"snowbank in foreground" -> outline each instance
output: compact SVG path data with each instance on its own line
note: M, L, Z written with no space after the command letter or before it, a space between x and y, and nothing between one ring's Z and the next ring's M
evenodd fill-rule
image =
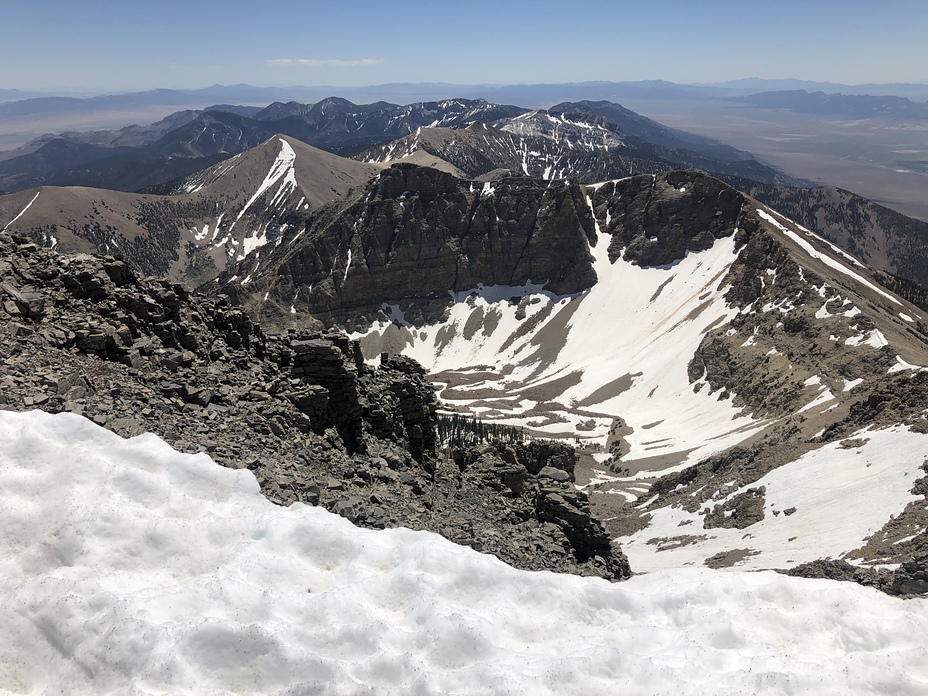
M360 530L322 510L298 505L283 510L264 500L250 473L223 469L203 455L181 455L150 434L126 442L77 416L0 412L0 691L107 693L535 693L925 693L928 677L928 605L924 600L902 601L854 585L787 578L771 573L723 573L702 569L670 570L638 577L620 585L582 578L523 572L427 533Z

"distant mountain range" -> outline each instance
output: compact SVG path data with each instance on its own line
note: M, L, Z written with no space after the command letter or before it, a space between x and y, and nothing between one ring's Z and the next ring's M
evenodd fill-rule
M771 183L802 183L797 180L756 161L747 153L707 138L670 129L611 102L560 103L547 110L527 111L513 118L499 120L480 128L476 124L463 133L460 129L436 128L420 129L404 138L355 156L359 159L374 162L387 162L418 157L423 153L452 165L455 171L471 177L481 177L497 170L513 171L545 179L571 177L590 183L642 173L666 171L670 168L695 168L721 175L739 176Z
M16 89L0 89L0 104L8 102L20 101L45 96L52 96L39 92L18 90Z
M297 85L282 87L263 87L244 84L232 85L214 85L200 89L162 89L91 96L81 96L0 89L0 116L69 111L76 113L115 109L126 109L153 104L195 108L217 103L267 104L271 102L296 100L317 101L336 93L353 100L407 102L440 100L454 94L464 97L521 103L536 107L569 100L611 100L625 98L676 98L682 95L701 98L748 94L761 91L804 90L846 94L895 95L919 101L928 99L928 82L854 85L791 79L777 80L746 78L740 80L698 84L683 84L660 80L626 81L591 81L574 83L471 85L443 83L396 83L355 87Z
M533 153L537 176L574 175L588 182L648 171L662 171L677 166L696 167L718 174L741 176L768 183L802 183L756 161L747 153L708 138L671 129L611 102L561 103L549 111L560 124L541 133L538 129L549 113L481 100L456 99L400 105L383 102L361 105L333 96L313 104L275 102L265 108L216 106L201 111L183 110L147 127L132 126L114 131L69 132L39 138L11 152L0 163L0 191L13 192L43 185L70 186L78 185L126 191L149 189L194 172L260 144L276 134L283 134L337 154L373 159L386 156L370 149L423 130L457 128L471 124L491 125L490 138L502 137L513 149ZM515 154L508 158L487 153L486 168L463 168L474 176L496 168L522 169Z
M710 139L670 129L610 102L563 103L547 111L461 99L396 106L382 102L360 106L343 99L329 98L313 104L276 102L260 110L242 108L248 116L225 110L183 111L149 126L44 137L22 148L19 156L0 162L0 181L20 193L0 198L0 221L27 231L44 244L72 250L118 252L144 271L199 283L210 279L256 247L278 238L282 229L300 227L312 210L364 183L380 169L398 161L432 165L459 176L489 181L515 174L550 180L570 176L586 183L688 167L779 185L798 182L752 159L749 154ZM268 190L262 182L293 181L273 206L252 204ZM283 145L288 150L278 173L272 169ZM286 169L287 156L300 165ZM334 153L354 155L348 160Z
M880 96L849 94L827 94L821 91L811 92L801 90L771 91L751 95L729 98L733 101L766 108L788 109L796 112L853 119L877 118L899 120L928 120L928 103L918 103L903 97L886 95Z
M63 248L112 250L121 237L100 230L130 230L121 251L147 272L200 282L216 275L248 247L241 224L235 234L220 233L268 173L268 163L277 155L264 155L259 145L275 150L281 137L297 150L309 144L333 153L325 166L343 182L320 189L320 182L298 177L298 183L313 208L363 182L377 169L401 161L434 167L460 177L488 182L518 174L548 180L572 176L585 185L645 173L655 174L681 168L705 171L764 201L880 269L928 286L928 224L903 216L850 193L810 186L752 158L750 154L711 139L672 129L611 102L565 102L542 111L466 98L398 105L381 102L361 106L340 98L327 98L315 103L276 102L262 108L221 106L179 112L150 126L44 136L20 148L18 156L0 162L0 181L6 190L25 192L0 202L10 221L34 196L27 191L41 186L92 187L85 195L55 193L72 189L44 189L39 202L18 222L47 244L54 237ZM253 219L248 233L260 237L283 225L301 224L303 212L296 209L286 221L276 213ZM203 226L211 230L211 249L200 249ZM321 151L297 158L302 163L326 160ZM251 150L252 154L229 167L219 163ZM231 172L236 182L220 184L218 172ZM63 194L69 203L54 203ZM355 163L333 155L351 156Z
M839 93L855 95L890 95L906 97L915 100L928 99L928 80L914 83L876 83L852 84L804 80L792 78L778 79L765 79L753 77L727 81L708 83L699 86L754 92L765 91L790 91L795 90L820 91L828 93Z

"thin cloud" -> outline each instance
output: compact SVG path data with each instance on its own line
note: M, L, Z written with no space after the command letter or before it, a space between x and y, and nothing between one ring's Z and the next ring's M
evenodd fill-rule
M281 59L272 59L265 61L269 66L274 67L293 65L299 65L311 67L325 67L348 68L352 67L376 65L384 62L383 59L372 59L368 58L352 60L330 59L303 59L283 58Z

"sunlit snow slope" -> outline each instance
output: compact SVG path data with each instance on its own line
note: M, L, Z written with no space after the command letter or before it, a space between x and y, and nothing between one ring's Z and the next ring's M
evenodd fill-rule
M370 355L381 345L404 345L403 352L424 364L440 383L449 382L440 395L448 408L465 410L489 420L526 427L545 436L576 436L605 444L613 419L620 416L633 431L627 438L632 450L622 460L628 462L670 454L676 463L697 460L741 440L764 425L734 409L730 402L695 392L687 376L687 363L706 331L727 321L737 312L726 305L724 278L736 255L732 236L717 242L710 250L688 256L672 266L644 268L619 260L610 264L607 252L609 236L601 233L593 252L598 281L589 291L573 297L556 297L535 286L478 288L472 293L460 293L447 321L412 331L396 326L403 321L396 307L392 311L399 322L380 326L362 338ZM522 295L521 303L509 300Z
M913 482L923 473L918 468L928 452L925 435L897 427L854 433L861 444L849 449L836 442L814 450L746 485L736 485L734 481L712 505L722 505L750 489L765 488L764 518L746 528L716 528L704 531L700 510L689 512L679 505L654 509L649 527L621 541L633 567L638 572L689 565L701 565L705 558L734 549L746 549L745 558L737 563L740 569L787 568L823 558L839 558L862 545L865 539L880 529L890 516L921 497L912 493Z
M517 694L714 693L923 694L928 686L928 610L924 599L902 601L852 584L790 578L773 573L739 574L700 569L653 573L616 585L588 578L522 572L427 532L361 530L317 507L275 507L261 496L251 472L220 468L204 455L180 455L151 434L125 441L76 415L0 413L0 693L345 694Z

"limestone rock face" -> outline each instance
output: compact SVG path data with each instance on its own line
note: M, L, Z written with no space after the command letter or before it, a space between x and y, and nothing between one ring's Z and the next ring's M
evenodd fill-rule
M267 293L281 305L311 313L327 324L342 323L350 327L384 317L383 307L397 304L411 324L438 319L453 297L448 293L466 292L479 286L537 284L556 294L570 295L591 287L596 280L588 243L595 234L593 220L583 187L571 180L547 182L526 177L507 177L489 185L458 179L444 171L402 163L386 170L366 187L353 202L316 218L306 233L283 244L253 270L245 267L236 271L237 276L251 275L249 293Z
M430 459L436 450L437 402L434 389L426 378L424 369L412 359L404 356L382 359L379 371L364 370L362 379L365 395L362 399L364 420L373 436L401 443L410 452L414 459L428 468ZM359 344L352 340L351 345L359 368L363 365Z
M640 176L608 183L595 189L590 197L602 230L612 235L609 251L610 259L622 258L642 266L666 265L682 259L688 251L700 251L710 248L716 239L732 235L737 226L745 196L727 185L702 173L690 171L676 171L650 176Z
M455 462L461 470L462 489L471 489L471 495L484 496L484 491L493 490L512 500L518 514L539 522L561 541L562 549L577 559L603 569L608 577L627 578L631 572L627 558L612 542L602 523L592 515L587 494L574 486L574 472L577 456L573 448L566 444L547 441L533 441L526 443L506 444L492 442L454 450L453 455Z

